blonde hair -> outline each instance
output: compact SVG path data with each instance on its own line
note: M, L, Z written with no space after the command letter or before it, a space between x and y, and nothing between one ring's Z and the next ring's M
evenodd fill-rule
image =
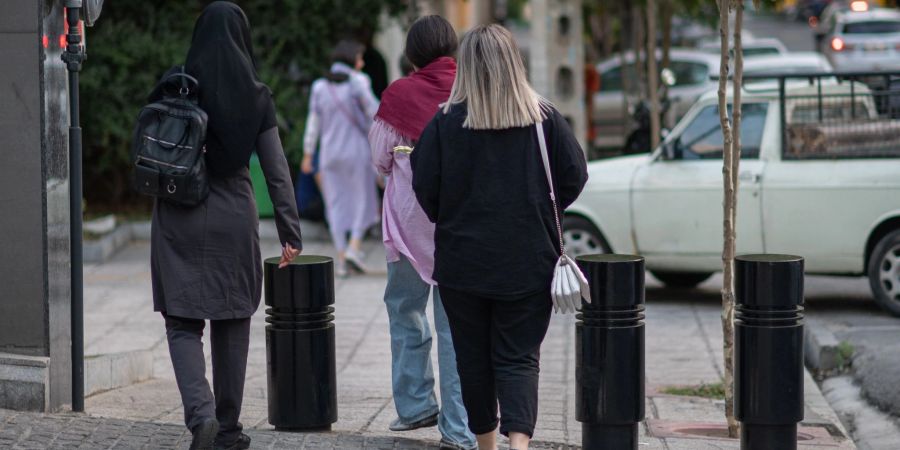
M466 34L461 41L457 60L458 68L448 102L444 106L443 110L446 114L454 104L467 103L467 116L463 124L464 128L480 130L487 129L503 129L528 126L544 120L549 103L534 91L528 82L522 58L510 32L499 24L480 25Z

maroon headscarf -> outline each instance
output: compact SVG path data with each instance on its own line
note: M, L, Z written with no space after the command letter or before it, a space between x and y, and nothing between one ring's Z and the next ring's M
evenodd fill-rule
M400 135L413 141L417 141L424 129L438 110L440 105L448 100L455 76L457 67L454 59L450 57L440 57L407 77L394 81L383 93L379 109L375 117L381 119L397 131Z

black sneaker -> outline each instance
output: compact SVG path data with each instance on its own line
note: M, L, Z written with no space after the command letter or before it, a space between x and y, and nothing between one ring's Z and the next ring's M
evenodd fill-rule
M242 433L235 442L228 446L216 446L214 450L245 450L250 448L251 438L247 435Z
M219 429L219 424L217 420L210 418L203 421L192 430L193 438L190 446L190 450L214 450L214 442Z
M433 427L437 425L438 421L438 413L434 413L434 414L418 421L410 423L403 423L400 418L395 419L389 426L390 430L395 432L410 431L421 428Z

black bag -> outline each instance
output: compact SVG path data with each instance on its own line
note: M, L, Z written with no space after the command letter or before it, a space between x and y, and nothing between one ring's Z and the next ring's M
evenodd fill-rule
M185 73L183 66L178 71L164 78L158 87L163 99L142 107L133 136L132 153L134 168L134 187L138 192L184 206L194 206L203 202L209 194L209 183L205 158L205 145L208 120L207 115L198 105L198 80Z

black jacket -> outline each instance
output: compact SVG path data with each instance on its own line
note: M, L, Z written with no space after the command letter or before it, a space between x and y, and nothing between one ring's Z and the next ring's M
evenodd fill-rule
M440 286L474 294L500 298L515 298L549 289L554 265L559 256L558 237L547 183L534 126L499 130L472 130L461 127L466 116L466 105L454 105L448 113L438 112L423 132L412 154L413 187L419 202L431 221L436 223L435 239L436 245L434 278ZM585 156L565 119L554 109L543 123L552 172L560 208L565 209L578 197L587 180Z

